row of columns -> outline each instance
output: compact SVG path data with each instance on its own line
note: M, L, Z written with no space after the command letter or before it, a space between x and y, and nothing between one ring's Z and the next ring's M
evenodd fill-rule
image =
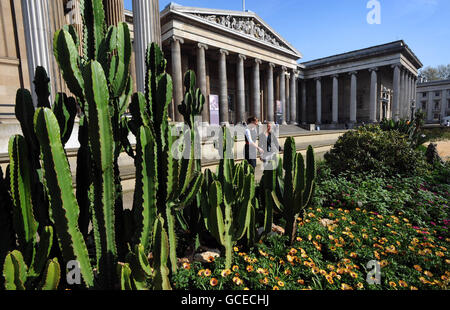
M282 124L287 124L286 116L289 112L292 125L296 123L296 117L297 113L296 108L297 103L296 92L296 86L297 82L295 70L291 70L289 80L290 82L289 89L286 88L286 81L288 77L286 74L286 67L282 67L279 73L280 83L280 99L283 110ZM184 42L182 38L174 36L171 40L171 57L172 73L174 92L174 106L176 107L182 102L183 98L182 68L181 55L181 46ZM230 54L228 50L220 49L218 66L220 91L219 94L219 118L221 124L229 124L228 109L228 88L227 65L227 58ZM235 123L245 122L244 117L246 111L245 66L246 56L242 54L237 54L236 77L236 96ZM262 61L254 58L252 68L252 105L250 113L261 120L261 73L260 75ZM198 87L206 97L207 92L206 71L206 50L208 50L208 46L199 42L196 47L197 51L197 71ZM266 74L267 86L267 121L275 122L274 89L274 63L268 63ZM206 101L202 116L203 122L207 123L209 120L209 103ZM174 116L176 121L183 121L182 117L175 108ZM289 90L290 99L289 104L286 99L286 94Z
M392 118L397 121L401 116L408 117L410 112L408 108L415 98L416 81L416 77L406 69L402 69L400 65L393 65L393 87L392 110ZM370 75L369 114L369 122L373 123L377 122L378 88L378 68L369 68ZM350 74L350 95L349 102L350 109L349 113L350 123L353 124L357 123L357 108L358 70L342 74ZM339 119L339 74L335 74L331 76L332 80L332 124L337 124ZM315 77L316 89L316 124L320 125L322 122L322 79L325 77ZM304 125L307 122L306 113L306 85L302 82L302 116L301 120Z

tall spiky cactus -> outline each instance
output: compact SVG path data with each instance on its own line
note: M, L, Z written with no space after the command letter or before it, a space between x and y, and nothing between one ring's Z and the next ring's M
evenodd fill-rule
M61 141L58 122L52 111L46 108L41 108L36 111L34 121L36 133L41 146L41 153L43 164L44 176L49 195L53 221L55 226L56 233L65 263L76 259L80 265L81 274L87 287L92 287L94 284L94 277L88 254L86 245L82 235L78 227L79 208L73 191L71 174L68 161L63 148Z
M151 158L151 163L154 160L157 171L152 171L147 175L150 179L146 180L147 184L154 182L152 191L156 191L156 202L153 201L154 196L143 206L156 207L154 214L158 214L163 217L169 240L170 263L172 272L176 274L177 266L176 251L177 243L175 231L175 212L191 203L199 190L203 180L202 174L192 170L192 159L178 159L178 152L174 146L177 138L172 135L172 129L168 121L168 106L172 99L172 78L165 72L167 63L159 46L153 43L148 47L146 59L148 72L146 78L146 93L133 95L130 110L133 116L132 126L137 137L137 154L144 156L143 138L151 140L150 146L154 144L154 154ZM145 191L145 183L137 179L136 190L139 195L135 195L135 201L142 201ZM140 208L136 208L137 214L134 218L145 216ZM148 236L151 232L147 230L152 226L146 224L143 234ZM137 158L137 168L144 161ZM141 136L145 133L145 137Z
M272 190L272 195L273 201L286 221L285 232L289 237L291 245L295 238L297 228L297 224L296 220L299 216L301 211L307 207L313 194L316 171L313 147L309 146L307 150L306 165L306 170L304 159L301 153L296 153L295 139L291 137L286 139L282 164L284 172L284 178L281 174L277 177L278 181L276 190Z
M254 225L256 201L255 200L255 180L253 168L245 161L237 165L234 164L234 160L225 156L221 161L218 168L218 174L214 175L208 171L205 173L210 176L204 184L202 204L202 212L207 229L221 245L225 247L225 262L226 268L230 268L232 263L233 245L245 236L252 241L255 229ZM229 144L232 139L227 139L229 132L228 128L224 128L224 138Z

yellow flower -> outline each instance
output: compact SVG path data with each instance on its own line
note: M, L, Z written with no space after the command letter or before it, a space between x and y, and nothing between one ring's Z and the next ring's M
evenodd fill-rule
M389 264L388 261L384 260L383 259L380 263L380 266L383 267L387 266Z
M290 269L286 269L284 273L286 274L284 275L291 275L292 273Z
M429 271L424 271L424 274L428 276L429 277L433 277L433 274Z
M239 270L239 266L235 265L232 267L233 272L234 271L235 272Z
M273 289L274 290L279 290L279 287L278 286L274 286Z
M351 290L353 289L350 285L343 283L341 285L341 290Z
M422 270L421 266L417 265L412 266L414 267L414 269L420 272L422 271Z
M277 283L279 287L284 287L284 282L282 281L278 281L278 283Z
M205 271L206 270L202 269L198 271L198 276L203 276Z
M211 276L211 270L207 269L204 271L204 275L207 277Z
M234 283L238 286L239 286L244 282L238 277L234 277L233 280Z
M238 247L234 247L233 249L236 253L237 251L238 253L239 249Z
M357 257L357 254L353 252L351 252L350 255L350 257L355 258Z
M352 271L351 273L350 271L350 276L355 279L358 278L358 274Z
M435 253L437 255L435 256L444 257L444 253L440 251L438 251Z
M215 286L218 284L218 280L215 278L211 278L210 283L210 285L214 287Z
M247 272L253 272L254 271L254 267L252 265L248 265L246 268Z
M231 274L231 270L230 269L226 269L222 271L221 274L222 277L226 277Z
M363 289L364 288L364 284L360 282L358 282L356 286L358 289Z
M395 282L391 281L389 283L390 286L395 288L397 285Z
M410 286L410 290L418 290L418 288L414 286Z
M183 263L183 268L187 270L190 270L190 264L186 262Z

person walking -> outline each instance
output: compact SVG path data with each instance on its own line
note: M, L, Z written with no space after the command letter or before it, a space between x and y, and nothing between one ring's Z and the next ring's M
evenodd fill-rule
M245 158L250 165L254 168L256 168L256 164L257 152L258 151L262 154L264 154L264 150L256 144L257 136L258 136L257 129L259 120L255 117L250 117L247 121L247 127L245 131L245 148L244 152L245 154Z
M282 149L277 138L273 133L273 126L270 122L266 124L266 129L264 132L260 134L259 139L259 146L264 150L264 154L261 158L263 162L266 162L275 159L275 155L282 151Z

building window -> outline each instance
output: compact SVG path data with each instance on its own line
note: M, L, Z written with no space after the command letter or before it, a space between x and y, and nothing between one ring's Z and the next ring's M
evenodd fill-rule
M425 97L423 98L427 97L427 92L423 92L422 95L422 97Z
M447 91L447 96L450 96L450 89L448 90Z
M425 102L420 103L422 104L422 110L425 111L426 111L427 105L427 103Z
M435 120L439 119L439 114L434 114L434 118Z
M437 92L435 92L435 97L439 97L441 94L441 92L439 91Z
M434 110L440 110L440 101L435 101L435 103Z

